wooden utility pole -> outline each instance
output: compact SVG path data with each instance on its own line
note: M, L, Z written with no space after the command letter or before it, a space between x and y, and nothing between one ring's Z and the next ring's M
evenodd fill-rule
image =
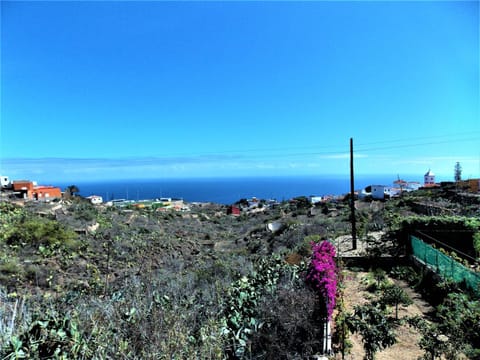
M353 138L350 138L350 201L351 211L352 233L352 249L355 250L357 249L356 229L355 210L355 205L354 182L354 169L353 146Z

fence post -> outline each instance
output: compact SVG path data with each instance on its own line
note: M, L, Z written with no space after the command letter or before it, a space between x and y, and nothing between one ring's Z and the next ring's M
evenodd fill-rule
M454 272L455 262L453 259L449 258L451 263L451 273L450 278L454 280L455 281L456 281Z

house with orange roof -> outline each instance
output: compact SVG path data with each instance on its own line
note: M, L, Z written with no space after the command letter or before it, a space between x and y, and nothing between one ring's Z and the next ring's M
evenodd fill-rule
M27 199L34 200L32 199L47 201L53 199L62 197L62 193L60 187L50 186L38 185L34 182L29 180L14 180L12 183L13 190L16 195L22 198Z
M59 187L51 186L35 186L34 189L33 195L34 199L39 200L47 201L51 199L57 198L61 198L62 197L62 193L60 188Z

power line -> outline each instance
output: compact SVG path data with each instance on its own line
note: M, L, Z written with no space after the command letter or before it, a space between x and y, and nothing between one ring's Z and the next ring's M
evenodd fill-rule
M261 155L265 158L282 156L285 157L310 156L316 155L319 156L344 155L348 154L348 147L342 145L334 148L330 145L313 145L311 146L263 148L246 148L234 150L233 149L200 153L182 153L172 154L169 156L207 156L226 155L235 156L252 153L256 155ZM396 139L372 142L356 145L356 152L371 152L383 150L390 150L406 148L466 142L470 142L477 141L480 145L480 131L470 131L472 132L437 136L420 137L408 139ZM393 144L388 146L373 146L382 144ZM424 141L438 139L438 141ZM295 152L300 150L306 150L301 152ZM476 134L479 136L471 137Z
M397 139L391 139L373 142L361 143L355 146L366 146L380 144L401 142L408 141L406 142L417 141L421 141L431 139L441 139L445 138L450 139L455 138L461 136L471 136L477 134L480 142L480 130L472 130L472 131L457 133L447 134L443 135L429 136L416 137Z
M474 142L472 141L480 142L479 138L460 138L455 140L434 141L426 142L393 145L389 146L356 148L356 153L362 153L389 150L408 148L447 144L452 144L462 142ZM292 153L291 150L308 149L315 149L310 147L308 148L278 148L273 150L279 152L275 154L266 154L262 157L276 157L281 156L286 157L309 156L332 156L337 155L342 156L346 156L349 151L345 148L328 151L309 151ZM236 153L239 154L250 152L254 152L258 155L263 151L267 151L262 149L255 150L239 151Z
M475 141L480 142L480 138L463 138L461 139L453 140L437 141L409 144L395 145L382 147L364 148L360 149L360 151L369 151L388 150L395 149L412 147L425 146L435 145L446 144L462 142L466 142Z
M363 143L356 145L357 153L358 150L365 151L384 150L393 149L404 147L410 147L430 145L452 143L467 141L478 141L480 145L480 131L472 131L468 132L447 135L435 136L421 137L406 139L397 139ZM348 149L344 146L338 147L333 150L331 145L326 145L320 146L316 145L314 146L288 147L245 149L234 151L229 151L217 152L220 153L238 153L257 152L280 151L306 150L311 149L316 151L304 153L299 153L299 155L306 155L311 154L316 155L326 155L342 153L347 153ZM405 142L409 142L405 144L394 145L382 147L373 147L369 148L368 146L380 144L389 144L401 142ZM441 139L444 138L448 138L448 140L423 142L412 143L412 141L421 141L431 139ZM331 149L328 151L318 151L319 149ZM458 136L464 136L467 135L470 137L455 138ZM478 137L473 137L471 136L478 133Z

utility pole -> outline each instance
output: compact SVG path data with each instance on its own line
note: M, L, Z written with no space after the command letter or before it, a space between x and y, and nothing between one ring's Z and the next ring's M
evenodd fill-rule
M352 232L352 249L355 250L357 249L356 228L355 209L355 205L354 182L354 169L353 146L353 138L350 138L350 204L351 210Z

